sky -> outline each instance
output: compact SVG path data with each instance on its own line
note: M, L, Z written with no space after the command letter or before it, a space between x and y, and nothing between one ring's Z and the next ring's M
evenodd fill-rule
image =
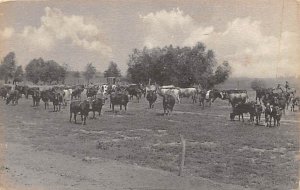
M59 1L51 1L22 1L4 2L0 4L0 57L3 58L8 52L12 51L16 52L17 63L24 66L29 63L32 59L41 57L45 60L54 60L60 64L67 63L73 71L83 71L87 63L93 63L99 72L106 70L110 61L116 62L124 75L126 75L128 56L134 48L142 49L145 45L149 48L170 45L182 47L195 45L198 41L204 43L208 49L212 49L215 53L218 63L228 61L232 68L232 77L253 77L258 78L288 76L299 76L300 66L300 0L254 0L250 1L238 0L188 0L184 1L166 0L162 1L156 0L139 0L119 1L115 0Z

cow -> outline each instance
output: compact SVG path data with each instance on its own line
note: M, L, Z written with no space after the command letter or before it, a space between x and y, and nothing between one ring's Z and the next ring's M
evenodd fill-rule
M179 90L180 89L174 88L169 88L170 87L168 86L167 85L168 88L166 88L166 86L161 86L163 87L157 89L157 93L161 96L163 97L166 94L171 95L176 99L177 103L180 103ZM169 86L172 87L173 87L173 85L171 85Z
M293 97L291 100L292 104L291 107L291 111L295 112L293 111L295 111L295 106L298 106L298 110L299 108L299 104L300 98L298 95L297 97Z
M28 90L30 88L26 85L16 85L15 89L19 91L20 95L24 94L24 96L28 98Z
M8 95L6 100L6 104L8 104L10 103L11 100L13 105L17 105L18 104L18 100L20 95L19 96L19 91L17 90L12 90L8 92Z
M71 100L72 91L74 90L70 89L64 89L66 90L62 90L64 91L63 102L64 106L67 106L67 102Z
M156 93L157 89L157 86L155 85L147 85L145 88L146 93L147 95L148 91L155 91Z
M133 84L131 85L129 85L126 90L127 90L128 93L130 97L130 99L133 99L133 96L137 96L136 97L139 103L139 99L140 99L142 95L142 91L139 85Z
M273 105L275 106L279 106L282 110L284 115L285 113L286 106L287 104L287 100L285 96L280 96L282 97L274 97L274 101Z
M172 95L168 94L164 94L163 97L163 103L164 115L170 115L173 110L175 103L175 99Z
M192 103L196 103L197 95L197 89L195 88L179 88L179 95L180 99L184 97L189 98L191 97L192 99Z
M89 87L91 88L87 88L86 95L88 98L91 97L96 97L98 90L96 87Z
M120 105L120 110L122 110L122 106L124 106L126 112L127 108L127 105L129 101L128 95L127 94L114 92L110 94L110 101L112 110L114 113L114 106L116 105Z
M81 94L84 90L84 86L82 85L78 85L80 86L76 86L74 90L72 91L71 96L71 100L73 100L73 98L77 98L81 99Z
M204 110L205 102L208 102L210 107L212 102L213 103L217 98L222 98L222 95L220 91L216 89L208 90L203 89L198 93L199 97L199 103L200 107L202 104L202 107Z
M254 115L256 119L256 125L258 125L259 124L261 119L261 115L263 111L263 109L262 105L258 104L254 104Z
M238 91L234 91L228 92L228 96L229 102L232 106L233 108L236 104L241 103L246 103L246 102L248 99L248 95L246 90L240 90Z
M252 118L254 118L255 110L254 104L252 102L249 102L245 103L241 103L235 104L233 108L233 112L231 113L230 114L230 120L231 118L232 122L237 114L239 116L239 120L240 122L240 115L242 118L243 123L244 121L243 114L245 113L249 113L250 115L250 121L251 121L255 120Z
M39 87L28 87L28 89L26 95L25 96L27 100L29 95L33 96L34 92L35 91L39 91L40 90Z
M147 91L147 93L146 98L149 103L149 108L151 108L149 109L154 108L154 104L157 99L157 96L155 91Z
M61 106L63 102L63 95L60 93L58 92L53 92L51 97L50 95L50 100L53 104L54 110L54 112L60 111L61 110Z
M41 97L41 93L39 89L33 88L35 89L31 89L31 93L33 102L33 107L39 106L40 101Z
M255 98L257 103L258 100L261 105L261 101L264 96L266 96L266 94L269 94L273 92L273 89L271 88L260 88L256 90L256 98Z
M59 92L54 91L56 90L44 90L46 91L42 91L41 97L45 104L45 108L46 110L49 106L49 102L52 102L53 104L53 111L56 112L61 110L61 106L63 102L63 95Z
M75 101L71 101L70 106L70 117L69 122L71 122L72 116L73 113L74 117L75 125L77 122L76 117L79 112L81 115L82 124L85 125L86 125L86 119L90 110L91 105L91 101L85 100L83 101L77 100Z
M285 90L287 91L285 92L291 93L289 94L295 95L296 93L296 89L294 88L289 88Z
M200 90L200 92L198 92L199 100L199 106L203 105L202 106L202 108L203 110L205 106L206 94L206 90Z
M102 107L105 103L105 98L93 98L92 101L91 107L90 111L93 111L93 120L95 117L95 112L98 112L100 117L101 113Z
M1 95L2 99L6 99L7 98L8 90L6 88L2 87L0 89L0 97Z
M49 96L50 91L48 90L45 90L41 91L41 98L44 103L44 106L45 110L49 107L49 103L50 97L49 99L50 94Z
M280 122L282 115L282 108L278 106L274 106L271 112L270 123L270 127L271 125L271 121L273 117L274 123L274 127L276 126L280 126Z
M107 93L108 85L104 84L103 85L102 84L98 90L97 94L105 95L109 94Z

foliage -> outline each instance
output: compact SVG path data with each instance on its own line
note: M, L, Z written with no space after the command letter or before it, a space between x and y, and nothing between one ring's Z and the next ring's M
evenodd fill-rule
M51 84L55 80L58 84L60 80L63 84L66 76L66 72L65 68L61 66L53 60L45 61L41 58L37 59L34 59L27 65L25 69L26 73L26 78L30 81L31 81L35 84L39 82L40 81Z
M83 74L84 76L88 82L89 84L90 79L92 79L96 73L96 68L91 64L93 63L88 63L86 66L85 72Z
M195 84L199 84L205 88L211 88L215 85L224 82L229 77L231 68L228 62L225 62L218 67L214 52L211 50L206 51L205 44L199 43L192 47L178 47L174 48L172 45L162 48L156 47L158 48L149 49L145 47L143 50L134 49L132 54L129 57L127 76L132 82L137 83L139 82L146 83L150 80L161 85L165 85L172 84L181 87L189 87Z
M16 69L16 59L15 54L14 52L10 52L5 56L1 62L0 69L0 75L3 80L4 78L4 80L6 84L9 78L14 78L15 73Z
M14 75L14 82L22 82L23 81L24 73L22 66L21 65L17 67L15 72Z
M266 84L265 81L258 79L254 79L251 83L251 88L254 90L263 89L261 88L266 88Z
M121 77L121 74L117 64L111 61L109 66L108 68L104 73L104 77Z

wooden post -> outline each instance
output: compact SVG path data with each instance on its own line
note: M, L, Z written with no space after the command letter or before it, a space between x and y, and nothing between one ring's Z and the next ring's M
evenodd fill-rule
M179 170L179 174L177 175L181 176L184 166L185 158L186 146L186 142L182 135L180 135L182 147L181 161Z

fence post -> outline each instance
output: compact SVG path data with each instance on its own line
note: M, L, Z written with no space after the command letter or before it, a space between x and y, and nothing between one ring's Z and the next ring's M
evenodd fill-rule
M183 136L184 135L180 135L182 147L181 160L180 164L179 173L178 175L181 176L184 166L185 158L186 146L186 142Z

